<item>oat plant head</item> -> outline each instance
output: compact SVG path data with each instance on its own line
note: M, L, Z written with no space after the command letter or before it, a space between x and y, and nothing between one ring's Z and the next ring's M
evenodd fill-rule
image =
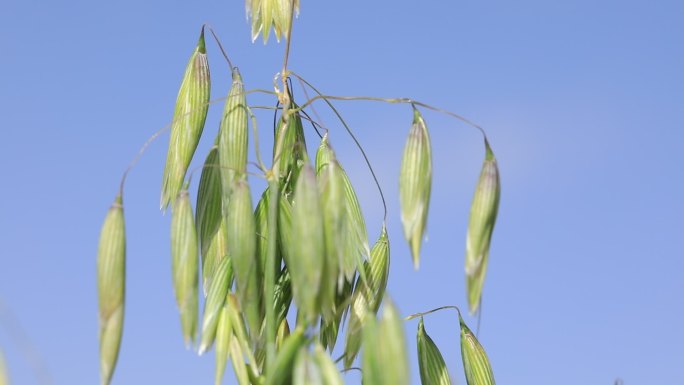
M484 140L484 163L475 187L465 239L465 254L455 253L450 258L463 258L466 301L470 315L478 315L500 196L500 181L497 160L484 130L458 114L411 99L326 95L288 66L293 22L300 9L299 0L245 0L252 40L273 38L286 44L281 72L264 77L264 84L273 84L273 91L253 86L233 64L211 27L202 25L196 47L186 47L190 55L181 82L169 130L170 138L162 178L160 209L171 212L171 281L178 312L179 330L179 342L201 354L215 350L215 384L221 384L229 372L240 385L310 384L343 385L346 370L359 370L364 385L410 384L409 360L417 360L423 385L447 385L453 382L438 343L427 333L427 316L438 310L453 309L453 335L443 337L447 344L460 335L462 369L468 385L495 384L492 368L484 349L455 306L447 306L406 316L385 290L390 277L390 241L402 236L387 233L388 212L379 178L391 177L398 181L399 212L405 241L401 246L411 254L411 261L393 261L420 267L421 246L427 233L433 177L431 137L441 135L429 129L430 114L447 114L460 127L472 127ZM126 170L102 226L97 257L97 276L99 299L101 384L116 383L116 359L127 350L121 344L125 324L126 272L126 242L123 198L126 176L152 140L167 130L155 133ZM395 104L406 113L406 136L399 176L376 175L362 145L334 104L348 101ZM356 190L336 153L335 138L350 135L367 165L385 212L381 228L368 228ZM209 124L219 129L209 134L213 145L206 154L195 154L206 125L212 84L208 56L219 54L228 62L232 83L226 88L220 120ZM406 351L405 323L418 319L417 352ZM261 135L274 135L270 160L261 156L258 143ZM338 120L329 126L318 120L314 105L331 110ZM274 109L249 103L258 93L273 98ZM264 191L254 191L253 179L262 178L267 182ZM196 189L190 181L195 172L200 174ZM260 131L273 118L273 131ZM0 383L5 382L0 362ZM193 161L201 165L192 170Z

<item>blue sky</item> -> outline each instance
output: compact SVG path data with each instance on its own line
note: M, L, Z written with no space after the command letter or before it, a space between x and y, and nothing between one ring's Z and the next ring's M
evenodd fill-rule
M627 384L684 383L684 313L682 309L684 254L681 247L684 183L679 152L684 144L684 43L684 3L676 1L443 1L401 2L385 0L305 1L295 25L290 67L329 94L409 97L465 115L486 128L499 161L502 180L502 198L485 287L481 336L500 384L611 384L618 376ZM100 224L116 192L121 172L147 138L170 121L180 77L203 22L213 25L250 88L269 88L282 62L283 45L251 43L241 0L120 2L4 0L0 17L0 133L0 163L5 171L0 196L0 343L15 384L92 384L98 381L95 257ZM463 262L468 209L484 152L478 132L446 116L424 112L433 139L434 182L428 230L420 271L414 272L400 226L397 190L400 158L412 115L409 107L365 102L336 103L368 151L388 199L392 263L389 291L404 315L444 305L465 306ZM213 381L213 356L200 357L183 347L170 279L169 218L157 210L168 134L152 145L128 179L125 196L128 243L128 281L125 332L115 384L207 384ZM330 137L361 198L371 238L377 237L382 219L381 203L357 151L321 103L315 108L332 131ZM426 317L426 329L439 346L457 383L463 384L456 314L445 312ZM215 99L227 95L230 74L214 43L208 44ZM212 107L194 165L201 163L218 127L219 105ZM50 380L39 380L27 349L41 356ZM417 321L407 323L407 342L414 363ZM260 118L263 151L268 152L269 115ZM271 105L273 100L255 95L250 104ZM360 383L358 374L350 373L348 383ZM419 383L416 365L411 368L413 383ZM264 184L252 177L255 193Z

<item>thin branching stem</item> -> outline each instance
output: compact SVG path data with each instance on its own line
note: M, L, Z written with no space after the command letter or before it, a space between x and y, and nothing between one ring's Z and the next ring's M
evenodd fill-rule
M247 107L252 123L255 151L256 156L259 169L265 172L266 168L262 160L260 152L258 129L257 128L257 120L255 115L249 106Z
M150 145L165 131L171 128L175 122L195 112L195 108L176 118L166 125L161 128L150 136L144 144L143 144L138 152L130 162L122 176L119 187L119 195L123 197L123 193L127 177L133 167L135 167ZM202 104L202 105L197 108L201 108L206 105L209 106L226 100L230 97L235 97L241 95L247 95L253 93L264 93L272 95L276 95L273 91L261 89L252 89L231 96L221 97Z
M404 319L407 321L433 313L439 311L447 309L453 309L457 311L460 316L462 314L461 313L460 309L456 306L443 306L425 312L417 313L408 316Z
M320 94L308 100L298 108L302 109L320 99L328 101L329 100L352 101L358 100L365 101L373 101L384 102L392 104L410 104L450 116L466 124L479 130L485 139L488 139L484 128L459 114L418 101L408 98L386 98L362 96L344 96L324 95ZM300 77L296 74L292 72L289 74L299 78Z
M283 86L286 87L287 80L288 76L287 70L290 50L291 44L291 39L294 20L295 0L291 0L290 15L290 20L287 33L286 40L286 46L285 50L283 63L282 74Z
M209 168L214 168L222 170L231 170L237 173L241 173L244 172L248 175L261 178L265 176L259 173L247 172L243 170L232 167L222 166L217 163L213 164L205 164L197 166L189 171L187 181L183 183L189 185L192 183L192 179L194 175L197 171L202 170ZM210 150L218 148L215 144ZM259 164L255 164L258 168L259 168Z
M319 99L323 99L326 103L336 115L360 151L370 171L379 192L382 201L384 212L384 220L386 223L388 214L387 206L383 191L375 172L365 151L353 132L341 115L331 102L316 88L302 77L293 72L291 74L303 82L315 92L319 95L308 101L298 108L292 110L297 111L303 110L304 107L310 105L312 100Z
M354 370L359 372L362 373L363 373L362 369L358 367L349 367L351 368L343 369L339 372L342 373L343 373Z
M310 122L312 125L318 136L319 136L322 140L323 136L319 130L319 128L325 130L326 134L330 130L322 124L312 119L305 111L301 111L301 113L300 117Z
M298 78L299 83L303 93L306 98L306 100L310 99L309 93L308 93L306 85L302 79ZM319 122L323 122L322 118L319 115L317 111L313 105L311 105L310 108L313 114ZM306 114L303 110L302 112Z

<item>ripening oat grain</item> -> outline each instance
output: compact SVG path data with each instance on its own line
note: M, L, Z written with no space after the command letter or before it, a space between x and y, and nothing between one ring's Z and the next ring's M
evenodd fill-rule
M114 202L108 212L101 230L98 250L97 267L98 295L99 299L100 341L100 362L101 384L106 385L110 383L117 361L121 341L124 315L126 249L125 228L122 199L121 195L117 195Z
M227 314L230 318L231 327L233 333L231 341L231 359L235 373L237 374L239 384L250 385L250 377L257 377L256 361L252 352L252 345L249 340L243 317L244 312L240 306L239 301L235 295L229 294L226 300L226 304L229 310ZM247 367L246 363L250 364Z
M307 343L307 338L304 333L304 328L298 327L285 339L277 355L271 371L265 374L266 376L264 385L281 385L290 384L293 372L293 364L296 358L297 354L301 347Z
M259 260L259 264L265 268L268 254L268 214L270 194L268 188L262 193L254 212L256 237L256 243L257 253Z
M298 384L323 385L322 373L320 369L313 359L307 347L303 346L297 353L293 368L293 384Z
M331 319L336 313L335 307L337 290L342 286L349 275L353 276L356 270L355 261L353 255L354 250L349 248L349 241L348 216L345 208L344 187L339 170L335 160L320 169L318 176L320 198L323 220L323 226L325 245L323 272L320 291L321 313L325 319ZM351 259L351 263L347 262Z
M409 246L414 269L418 270L427 224L432 183L432 154L430 133L418 108L444 113L480 130L485 137L486 156L472 203L468 227L465 265L469 308L472 314L478 310L489 254L489 247L498 209L500 190L497 163L483 129L457 114L407 98L327 95L289 68L290 40L286 46L281 70L271 79L273 87L246 89L238 67L234 66L213 30L208 27L230 67L232 80L220 119L218 133L202 167L194 217L189 196L188 169L202 135L210 102L210 77L203 27L196 47L186 67L176 101L161 189L161 211L171 207L171 256L173 285L185 343L195 345L199 328L199 355L216 345L215 385L221 385L229 358L238 385L342 385L345 370L359 369L363 385L409 385L410 377L403 319L392 301L385 301L390 265L386 196L364 148L332 101L363 100L412 105L413 119L403 151L399 177L399 200L403 232ZM100 330L100 360L102 385L109 385L117 360L123 328L126 248L122 201L120 192L105 219L97 253ZM330 143L328 131L336 135L341 124L358 147L377 186L384 213L381 232L371 250L366 225L355 189ZM290 39L292 17L299 9L299 0L245 0L253 41L261 33L266 43L273 27L276 38ZM446 306L408 317L421 317L417 335L418 362L422 385L451 385L444 358L426 331L422 316L451 306ZM468 385L495 385L489 361L481 345L462 320L459 309L461 352ZM247 174L250 127L259 175L249 175L265 179L268 185L254 209ZM273 113L272 168L263 165L258 128L271 125L257 125L258 117ZM313 168L306 145L304 119L321 138ZM323 101L340 121L329 126L323 122L313 103ZM274 104L247 105L247 94L275 96ZM344 354L334 361L332 356L341 330L346 330ZM305 100L300 107L294 102L294 83L299 80ZM198 310L200 278L205 298L201 324L198 328ZM126 171L121 183L122 192L127 173L161 130L148 141ZM0 356L0 385L6 382Z
M369 248L365 223L357 197L346 173L337 160L334 152L329 143L327 133L322 139L316 155L316 170L319 181L323 208L329 225L326 229L326 244L327 252L337 254L342 275L338 283L341 284L343 278L350 282L361 267L364 256L369 256Z
M225 232L218 232L223 220L221 212L221 180L218 159L218 148L215 144L210 151L203 166L198 189L195 218L202 262L202 274L203 290L205 297L208 289L211 275L218 260L226 255L224 236Z
M313 352L313 358L315 365L319 368L322 379L322 385L343 385L344 382L338 369L330 356L320 344L315 344Z
M301 168L308 160L306 144L301 117L298 112L289 116L284 132L283 131L284 120L281 116L275 135L275 144L283 134L282 142L282 146L279 153L276 153L276 148L273 149L273 160L274 168L278 167L280 179L280 188L283 194L291 201L293 190L298 179ZM291 94L290 96L292 108L298 108Z
M226 100L219 130L218 157L219 158L224 212L227 208L233 186L236 180L240 179L246 171L248 144L248 115L246 97L244 91L244 85L238 67L232 69L232 85Z
M486 155L472 203L466 243L466 251L465 266L467 285L469 309L471 314L476 313L480 304L483 285L487 268L490 244L498 210L500 195L500 178L496 159L486 139L485 140Z
M423 235L426 227L430 198L432 179L432 161L430 137L425 123L419 111L414 107L414 114L413 123L404 149L399 180L399 190L401 210L401 218L405 237L409 244L413 260L414 268L418 270L420 259L420 252Z
M461 352L467 385L495 385L495 381L489 360L482 346L465 323L459 312L459 317L461 341Z
M178 95L171 129L169 147L163 177L161 199L160 205L162 210L166 209L179 193L188 168L193 156L203 130L208 108L210 93L210 76L204 37L204 28L202 28L198 44L188 63Z
M179 194L175 203L172 208L171 235L172 273L176 302L180 313L183 338L187 348L195 341L197 328L198 310L198 280L199 264L197 234L194 222L192 209L186 184Z
M385 303L381 317L378 321L372 316L367 318L363 331L363 342L364 346L362 373L363 385L383 385L387 384L408 385L410 381L408 360L403 327L403 321L392 301L388 299Z
M286 321L286 317L292 302L292 287L290 275L287 267L284 267L279 276L274 288L274 304L276 319L278 322Z
M325 252L323 217L315 174L312 167L307 163L302 170L296 185L292 210L292 217L291 234L293 241L289 243L289 250L284 256L292 281L294 299L298 307L301 317L310 323L316 319L320 311L320 295L319 291L325 267L325 261L322 257Z
M287 34L290 27L291 13L292 13L291 0L246 0L246 9L248 18L252 18L251 32L252 30L252 41L255 41L260 33L263 33L263 40L265 44L268 40L271 28L273 27L276 38L279 42L282 35L287 39ZM297 15L299 12L299 0L296 0L294 10Z
M209 288L204 307L199 350L199 354L202 354L210 348L214 342L219 316L226 299L230 286L230 279L232 276L232 264L229 257L221 259L216 269Z
M226 302L220 312L217 328L215 342L215 356L216 360L215 377L215 384L219 385L222 381L224 375L226 364L230 354L230 349L233 337L230 315L230 309L228 304Z
M418 355L421 383L433 385L451 385L450 377L444 360L441 353L434 342L430 337L425 330L422 316L419 322L417 338Z
M358 277L353 294L345 345L345 353L344 364L345 368L350 368L361 347L361 337L363 324L369 311L373 317L378 310L384 296L389 273L390 257L389 241L385 225L383 224L380 236L371 250L369 261L364 262L364 268L366 271L367 285Z
M251 335L253 340L257 339L262 321L262 309L261 304L262 288L261 284L262 270L256 250L256 229L249 186L246 180L241 179L234 182L232 195L228 205L226 223L228 250L232 260L238 297L241 309L245 312Z

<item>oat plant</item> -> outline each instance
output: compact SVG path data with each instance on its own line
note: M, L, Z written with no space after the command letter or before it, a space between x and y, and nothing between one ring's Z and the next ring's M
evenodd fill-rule
M343 371L359 369L364 385L410 384L409 359L417 359L423 385L444 385L453 383L438 344L427 333L425 316L437 310L455 309L453 337L460 334L463 370L468 385L495 384L488 356L456 307L449 306L404 317L386 292L390 269L390 237L386 224L388 214L384 194L376 175L362 145L333 103L350 101L397 104L411 110L413 119L406 122L406 143L397 177L402 231L413 261L396 261L419 268L422 242L426 233L432 186L432 137L440 134L429 131L429 114L445 114L480 131L484 145L484 161L472 203L464 253L467 302L470 314L477 314L480 305L500 196L500 181L496 158L484 130L458 114L411 99L326 95L288 66L294 16L300 11L298 0L245 0L253 39L284 38L285 54L281 71L275 76L274 92L254 87L233 64L211 27L202 26L196 47L186 47L191 54L179 87L172 123L152 136L126 171L102 227L97 258L100 326L100 350L101 384L116 383L115 369L120 350L125 321L126 251L123 196L126 176L151 142L166 131L171 131L161 189L161 210L171 210L171 279L180 320L179 341L200 354L215 350L215 384L221 384L229 365L238 385L291 384L343 385ZM385 210L382 227L368 230L355 188L337 156L333 135L351 135L367 164ZM212 85L208 57L220 52L229 64L232 82L223 101L223 110L211 148L207 154L194 153L205 129ZM274 132L258 130L264 107L249 102L255 92L273 97ZM418 352L408 353L405 346L404 322L418 318ZM329 127L312 118L314 103L330 108L339 120ZM261 135L273 135L271 158L265 163L258 144ZM193 190L191 162L199 156L205 161L199 169L199 186ZM254 191L252 181L261 177L268 183L264 191ZM315 130L320 141L307 143ZM247 157L253 144L255 159Z

